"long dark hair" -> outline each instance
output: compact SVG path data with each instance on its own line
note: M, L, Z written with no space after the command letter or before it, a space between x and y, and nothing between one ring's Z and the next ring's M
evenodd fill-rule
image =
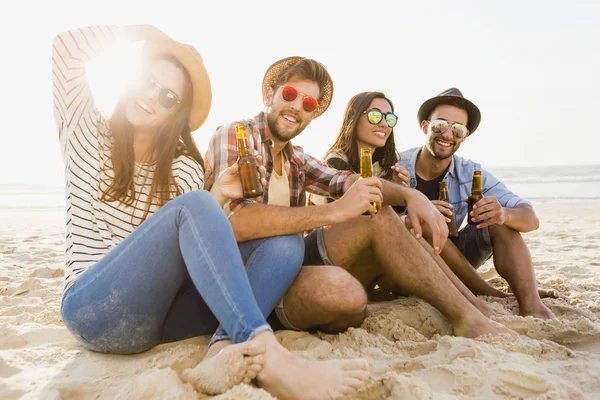
M379 98L386 100L390 105L393 113L394 109L393 103L381 92L362 92L351 98L347 105L339 133L336 140L332 146L327 152L340 151L348 157L349 164L353 171L358 173L360 169L360 158L358 153L357 136L357 129L360 117L367 109L374 99ZM396 151L393 128L384 146L376 149L373 154L373 162L378 161L384 172L382 178L391 180L392 176L392 171L391 167L398 162Z
M159 59L171 62L183 71L185 76L185 82L180 104L168 121L159 128L145 158L154 162L154 173L148 199L148 204L142 218L142 222L147 218L151 204L156 199L160 208L173 198L181 194L172 174L172 165L173 159L183 154L189 156L203 166L203 159L191 134L188 123L192 102L193 91L190 77L188 72L178 60L170 56L163 56L148 61L152 62ZM125 111L125 101L122 96L110 119L109 126L113 138L112 161L114 176L107 189L102 195L101 201L118 201L129 206L133 205L137 197L134 184L135 166L133 143L133 127L126 118Z

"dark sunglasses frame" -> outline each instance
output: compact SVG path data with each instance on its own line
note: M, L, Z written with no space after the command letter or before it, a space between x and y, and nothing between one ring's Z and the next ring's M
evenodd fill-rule
M366 114L368 122L374 125L377 125L385 118L387 124L389 128L394 128L397 123L398 119L397 115L390 112L385 114L381 111L377 109L370 109L363 112L363 114ZM378 116L377 120L371 120L370 115L374 115ZM388 119L390 116L393 117L393 123Z
M159 104L164 108L168 110L181 103L178 95L170 89L164 87L157 82L154 78L148 76L143 78L144 84L148 87L154 87L158 89L158 94L157 99Z
M319 106L319 104L317 100L311 96L309 96L300 92L294 87L290 85L278 85L281 89L281 95L285 102L291 102L295 101L298 96L302 96L302 106L305 111L311 113L315 111ZM291 89L294 91L290 93L295 93L294 98L288 98L284 95L284 91L289 93Z
M428 120L429 126L432 132L438 134L443 134L449 127L453 128L451 130L453 136L458 139L461 139L467 136L469 132L468 128L464 125L459 123L455 123L451 124L447 121L442 119L436 120ZM433 130L435 125L445 125L444 129L440 131L441 128Z

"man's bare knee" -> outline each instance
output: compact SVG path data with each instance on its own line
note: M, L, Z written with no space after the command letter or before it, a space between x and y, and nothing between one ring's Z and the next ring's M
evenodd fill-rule
M284 298L284 308L289 321L294 325L303 329L308 329L332 323L344 317L354 317L365 313L367 302L367 295L361 283L343 268L331 266L304 266L296 280Z

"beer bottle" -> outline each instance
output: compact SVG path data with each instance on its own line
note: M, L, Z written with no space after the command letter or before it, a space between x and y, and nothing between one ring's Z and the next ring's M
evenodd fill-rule
M261 196L263 195L263 189L260 180L260 174L258 170L258 163L250 147L245 125L236 125L236 133L238 153L238 158L237 162L239 167L239 173L243 191L244 198L249 198Z
M472 221L471 212L473 211L473 207L479 200L483 198L482 191L482 178L481 171L475 170L473 176L472 189L471 194L468 198L467 202L468 204L468 213L467 215L468 219L468 223L472 225L477 225L478 223Z
M444 201L451 204L448 193L448 186L447 182L439 182L439 200ZM455 213L453 208L453 214L449 217L451 222L447 222L448 227L449 231L449 237L457 237L458 233ZM443 216L447 217L446 215Z
M373 176L372 158L371 149L369 148L361 148L360 165L360 179L368 178ZM376 213L378 212L377 208L376 203L372 203Z

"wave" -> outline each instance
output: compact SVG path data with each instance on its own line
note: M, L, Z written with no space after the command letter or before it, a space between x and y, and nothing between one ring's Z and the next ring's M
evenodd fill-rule
M600 176L532 176L528 177L506 177L504 178L498 177L501 181L507 184L513 183L522 184L534 184L557 183L600 183Z

